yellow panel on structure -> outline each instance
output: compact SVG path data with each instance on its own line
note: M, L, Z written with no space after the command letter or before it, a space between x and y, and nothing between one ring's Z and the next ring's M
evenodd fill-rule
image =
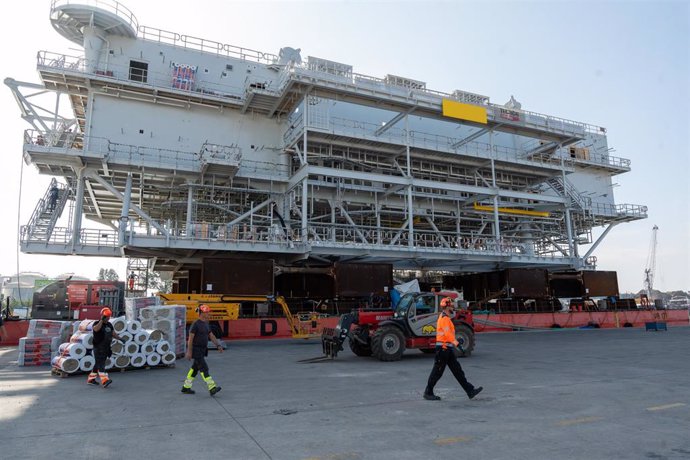
M549 217L550 213L548 212L525 210L521 209L509 208L504 208L500 207L496 209L499 211L497 212L509 214L530 216L543 217ZM480 205L474 202L474 209L480 211L493 212L493 206Z
M211 309L209 320L214 321L237 320L239 316L240 303L232 300L236 300L223 295L211 294L167 294L159 293L158 295L165 305L185 305L187 310L186 313L186 320L188 323L198 319L197 307L202 304L207 304Z
M442 99L442 111L444 116L459 119L485 124L487 124L487 112L486 108L445 99Z

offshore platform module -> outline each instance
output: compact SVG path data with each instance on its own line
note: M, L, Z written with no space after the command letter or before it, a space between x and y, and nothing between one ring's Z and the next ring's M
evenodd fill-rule
M611 177L631 170L629 160L611 155L604 128L528 111L515 100L503 105L490 102L489 97L458 90L448 93L427 89L425 82L390 74L380 78L355 73L351 65L311 56L303 57L300 49L283 48L275 55L140 25L132 12L117 1L83 2L52 0L49 16L57 33L84 48L74 56L40 50L36 62L41 84L6 80L32 129L24 131L24 161L56 179L21 232L21 250L28 253L69 254L145 258L155 261L155 269L182 279L210 256L274 260L283 267L315 267L350 261L392 264L394 268L470 272L526 267L553 269L594 269L593 250L616 224L646 218L645 206L615 203ZM70 115L43 112L35 94L47 91L70 103ZM591 235L594 227L606 227L598 240ZM87 227L87 220L103 224L107 229Z

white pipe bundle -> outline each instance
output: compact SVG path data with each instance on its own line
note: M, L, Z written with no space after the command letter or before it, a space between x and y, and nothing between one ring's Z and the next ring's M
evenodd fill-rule
M156 352L162 355L171 351L171 349L170 345L167 341L164 340L160 341L156 344Z
M114 339L111 343L111 349L113 354L118 355L123 353L124 347L124 345L119 341Z
M160 341L163 337L162 333L160 330L156 329L144 329L149 335L148 339L151 341L156 342Z
M126 355L117 355L119 356L115 356L115 367L119 368L123 368L127 367L130 363L130 357Z
M127 322L124 316L120 316L122 317L112 318L108 321L113 325L113 328L118 334L126 329L127 325Z
M167 352L167 353L161 355L161 362L164 364L169 365L174 363L176 358L175 354L171 352Z
M84 372L91 371L93 368L95 363L95 359L93 356L89 355L84 355L79 361L79 370L83 371Z
M145 343L149 340L149 333L142 329L136 332L133 336L133 341L139 345L143 345Z
M134 353L130 358L130 364L134 367L142 367L146 364L147 360L146 356L140 353Z
M77 343L83 345L87 350L93 348L93 334L89 332L79 332L72 335L70 339L70 343Z
M139 345L132 341L130 341L125 343L124 348L125 349L124 354L131 356L138 353L139 349Z
M78 327L78 331L83 332L92 332L93 326L94 325L96 321L94 320L84 320L80 322Z
M132 341L133 337L134 336L130 333L125 331L125 332L120 333L118 334L119 336L125 343L128 342Z
M57 368L63 371L68 373L72 373L76 372L79 368L79 362L76 358L68 357L56 356L52 361L52 365Z
M141 329L141 324L139 321L135 320L130 320L132 321L127 321L127 323L126 330L133 335L138 331Z
M112 369L114 366L115 361L113 357L107 357L105 366L106 370L108 370Z
M160 355L156 353L152 353L146 357L146 361L149 366L155 366L159 364L161 360L161 356Z
M87 351L84 345L80 343L64 343L59 346L59 353L61 356L74 358L79 359L85 356Z
M154 342L148 341L142 345L141 346L140 351L144 354L149 355L155 352L156 350L156 345Z

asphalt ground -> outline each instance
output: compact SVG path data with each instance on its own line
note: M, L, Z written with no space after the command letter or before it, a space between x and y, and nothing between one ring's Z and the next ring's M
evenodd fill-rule
M386 363L353 355L348 348L334 361L306 364L297 361L321 355L319 341L275 340L232 342L224 354L211 350L208 360L212 375L223 390L212 398L197 378L194 396L179 393L190 363L180 359L175 367L110 373L114 382L108 389L86 386L86 375L63 378L51 376L48 367L16 367L17 348L0 348L0 459L58 458L63 459L303 459L344 460L369 459L663 459L690 458L690 327L675 327L666 332L647 332L642 329L574 330L479 334L474 356L460 360L470 381L485 388L475 400L468 400L448 369L435 389L442 401L423 401L422 395L434 356L408 349L400 362Z

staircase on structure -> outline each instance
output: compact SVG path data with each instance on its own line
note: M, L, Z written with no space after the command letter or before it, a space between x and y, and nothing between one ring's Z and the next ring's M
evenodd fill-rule
M556 175L545 182L561 196L565 197L570 199L570 206L584 213L590 212L591 199L587 197L582 196L568 180Z
M57 182L53 177L43 197L39 201L33 213L29 222L29 236L31 240L48 242L55 226L63 211L70 194L68 186Z

